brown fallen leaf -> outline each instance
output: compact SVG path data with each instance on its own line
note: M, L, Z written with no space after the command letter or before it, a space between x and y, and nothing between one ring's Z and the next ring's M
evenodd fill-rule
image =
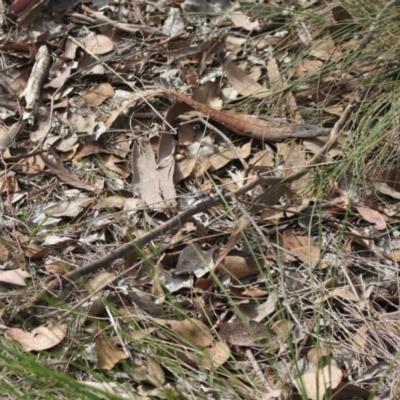
M138 360L133 364L132 368L128 369L130 375L134 380L139 382L144 381L149 383L156 387L161 387L165 382L165 375L163 370L160 364L154 359L147 354L146 355L146 360Z
M22 286L26 286L25 279L31 277L31 275L27 272L22 269L18 268L13 270L0 271L0 283L3 285Z
M104 333L99 335L97 340L95 344L95 349L98 361L100 367L106 370L110 370L120 361L129 357L125 352L118 349L114 343L110 339L106 337Z
M320 400L324 398L325 393L329 388L334 389L338 386L341 381L343 377L343 371L334 364L330 364L332 365L327 365L323 368L315 371L311 370L294 380L300 392L305 392L308 398L312 400Z
M93 37L86 40L83 44L85 48L86 49L92 53L96 55L101 55L109 52L113 50L114 46L113 42L107 36L101 35L97 35Z
M249 76L231 60L224 63L223 68L226 75L228 79L231 84L240 95L245 96L252 96L256 98L264 98L271 94L271 91L261 85Z
M230 351L228 346L221 342L216 342L213 337L208 327L202 322L192 318L181 321L157 319L153 320L161 325L169 325L171 330L174 332L176 340L179 342L182 337L186 347L189 343L202 351L199 362L204 368L211 369L216 369L230 358ZM186 350L187 362L194 364L198 363L194 357L192 357Z
M63 326L54 320L50 320L48 326L40 326L34 329L30 332L28 332L18 328L11 328L6 331L5 336L18 342L22 345L24 351L39 351L51 348L59 344L64 339L66 334Z
M94 186L80 180L78 176L65 167L61 160L57 155L54 150L49 149L49 153L50 151L55 159L55 161L51 160L46 156L42 154L40 156L48 168L54 173L62 180L68 184L72 186L80 189L92 191L94 190Z
M108 83L102 83L91 86L88 90L82 97L85 101L88 106L96 107L102 104L106 100L114 95L114 90L112 86Z
M375 224L375 229L380 230L385 230L386 228L386 223L382 216L378 211L365 207L356 207L357 210L362 218L367 221Z

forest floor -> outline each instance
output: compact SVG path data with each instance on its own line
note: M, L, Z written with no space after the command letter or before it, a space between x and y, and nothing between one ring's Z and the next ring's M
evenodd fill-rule
M310 0L270 1L201 0L169 1L113 1L15 0L13 4L0 0L0 391L4 399L334 399L400 399L400 282L398 264L400 260L400 170L399 166L400 100L399 0L371 2Z

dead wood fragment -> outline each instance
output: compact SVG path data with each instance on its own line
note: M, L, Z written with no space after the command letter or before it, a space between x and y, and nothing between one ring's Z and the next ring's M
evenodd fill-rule
M135 33L140 31L144 34L164 37L167 35L158 29L148 26L140 25L136 25L127 23L117 22L105 16L103 12L94 11L90 8L82 4L82 10L94 17L94 19L101 23L109 24L115 28L129 33Z
M27 84L26 88L20 96L20 98L25 98L26 105L25 106L22 118L24 121L29 120L30 123L32 123L37 111L38 106L43 83L47 76L48 70L50 66L50 55L47 46L41 46L38 51L36 57L36 61Z

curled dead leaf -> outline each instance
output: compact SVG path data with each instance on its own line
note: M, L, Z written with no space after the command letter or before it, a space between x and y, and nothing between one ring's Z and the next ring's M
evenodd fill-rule
M100 55L105 54L111 51L114 47L113 42L107 36L101 35L97 35L87 40L83 43L84 48L96 55Z
M66 334L63 326L54 320L50 320L48 326L40 326L34 329L30 333L19 328L11 328L6 331L6 337L14 340L20 343L25 351L39 351L51 348L59 344L64 339Z

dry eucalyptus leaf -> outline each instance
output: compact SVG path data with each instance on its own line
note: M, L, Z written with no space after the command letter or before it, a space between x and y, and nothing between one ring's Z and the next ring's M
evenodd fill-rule
M13 270L0 271L0 284L7 285L26 286L25 278L26 279L32 277L29 273L22 269L18 268Z
M114 95L114 90L112 86L108 83L100 83L89 88L89 89L82 97L85 101L87 105L93 107L97 107L101 105L104 101L108 99Z
M231 18L235 26L240 27L246 30L251 31L251 30L259 28L259 24L258 20L251 21L249 17L242 12L240 11L236 11L232 13Z
M213 251L203 251L198 244L193 243L188 245L185 249L183 249L179 257L177 265L175 270L175 274L178 275L190 273L194 273L198 279L213 269L214 266L213 255L212 256Z
M247 259L243 257L239 256L226 256L222 263L218 266L218 270L221 274L230 276L236 279L242 279L252 275L256 275L260 272L261 266L260 267L254 262L252 262L252 259Z
M40 351L52 348L60 343L64 339L66 334L63 326L54 320L51 320L47 326L40 326L34 329L30 332L28 332L18 328L11 328L6 331L6 336L18 342L22 345L24 351Z
M318 246L313 245L311 238L304 236L296 236L289 234L282 236L282 244L284 248L288 250L292 253L304 263L311 267L320 260L320 255L321 251Z
M109 208L117 208L119 209L123 207L124 207L125 202L129 199L123 197L117 196L112 196L108 197L105 197L100 199L99 203L94 206L93 205L93 209L98 210L103 210Z
M233 61L227 61L223 66L226 75L229 81L234 88L240 95L245 96L252 96L258 98L265 98L271 94L270 90L264 87L258 83L244 72L241 68L237 67Z
M112 40L107 37L103 35L97 35L83 42L83 44L84 48L88 50L90 52L96 55L100 55L105 54L113 50L114 46Z
M98 361L100 367L106 370L110 370L121 360L129 358L129 355L123 351L118 349L116 345L108 338L103 334L99 335L96 341L95 345L95 349Z
M44 210L45 214L49 216L56 217L76 217L82 210L93 202L93 198L81 197L74 197L76 198L69 199L62 202L55 206L53 206Z
M153 358L146 354L147 372L146 378L145 380L149 383L156 387L161 387L164 385L165 381L165 375L163 370L160 364Z
M0 124L0 150L3 150L7 148L13 144L18 138L20 130L21 123L18 122L7 128L4 125Z
M116 396L123 399L130 400L136 399L134 392L133 394L131 388L123 384L116 382L100 382L80 381L80 383L93 388L104 392L113 396Z
M378 230L385 230L386 228L386 223L382 216L378 211L365 207L356 207L356 208L360 215L363 219L374 224L374 228Z
M343 378L343 374L342 370L332 363L331 365L327 365L323 368L315 371L308 372L304 374L299 378L295 380L298 389L301 393L305 392L308 398L312 400L323 400L326 390L330 388L335 389L339 384Z
M19 192L20 189L16 175L17 174L13 171L8 171L7 173L0 177L0 193L14 193Z
M91 290L95 291L99 289L103 288L109 284L109 283L114 281L116 276L114 273L108 272L102 272L95 274L95 276L89 280L87 284L91 289Z

